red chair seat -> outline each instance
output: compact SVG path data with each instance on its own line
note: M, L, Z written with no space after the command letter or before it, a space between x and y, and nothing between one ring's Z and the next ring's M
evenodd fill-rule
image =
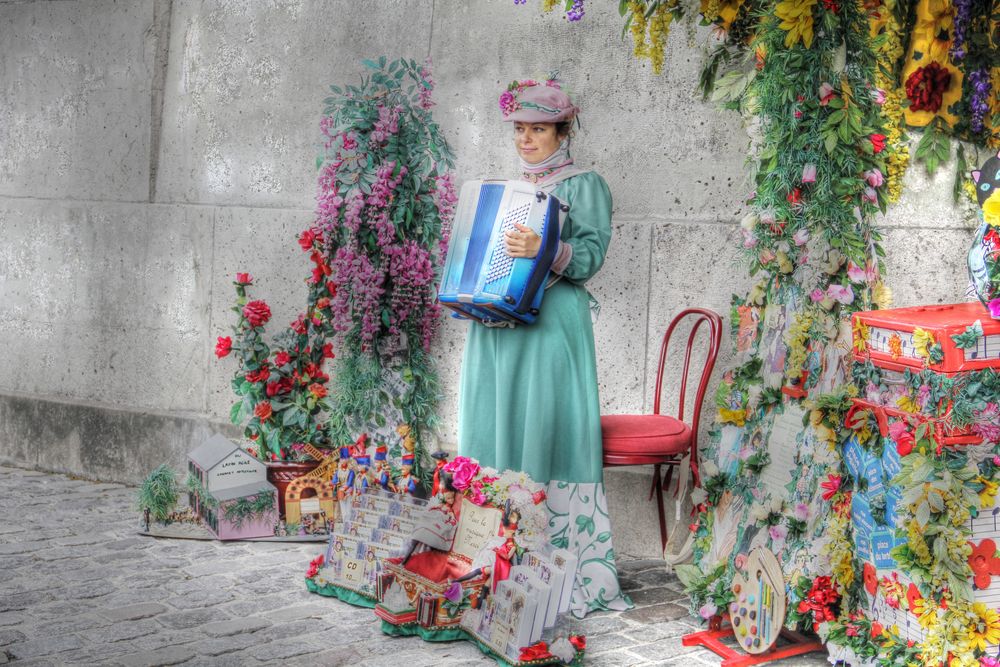
M632 454L652 456L657 455L671 456L685 453L690 447L691 427L670 415L601 415L603 447L605 454L627 455Z

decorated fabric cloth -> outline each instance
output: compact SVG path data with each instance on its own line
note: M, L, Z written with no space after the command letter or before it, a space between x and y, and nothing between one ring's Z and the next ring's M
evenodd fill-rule
M581 565L573 595L573 613L579 617L594 609L624 609L632 605L618 585L603 483L601 430L594 340L590 312L590 296L582 284L601 268L611 236L611 195L602 177L590 171L562 181L555 186L552 193L571 207L561 231L561 240L572 247L572 255L560 281L547 288L539 317L533 325L504 330L470 324L463 361L459 413L459 452L494 468L525 471L533 480L549 483L549 537L554 546L570 549L579 555Z
M621 590L618 580L605 492L603 483L573 483L553 481L548 484L546 504L549 514L548 532L551 545L556 548L564 548L576 553L579 562L570 605L570 612L579 619L594 610L625 610L632 607L632 602Z

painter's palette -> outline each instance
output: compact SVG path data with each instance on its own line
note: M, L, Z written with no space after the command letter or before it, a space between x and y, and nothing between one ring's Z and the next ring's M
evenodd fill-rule
M729 606L730 619L736 639L740 648L751 654L763 653L771 648L777 640L784 622L786 607L784 580L781 568L774 554L760 546L751 551L747 560L745 571L736 573L733 578L731 588L735 600Z

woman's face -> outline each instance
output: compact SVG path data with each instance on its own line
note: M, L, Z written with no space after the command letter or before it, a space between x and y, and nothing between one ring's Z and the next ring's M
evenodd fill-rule
M557 133L556 123L535 123L515 122L514 131L514 143L520 157L529 164L537 164L543 161L553 154L559 147L561 140Z

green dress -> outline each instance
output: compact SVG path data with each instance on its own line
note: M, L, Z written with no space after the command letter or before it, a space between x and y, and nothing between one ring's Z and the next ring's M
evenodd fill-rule
M571 609L579 617L594 609L625 609L632 605L619 589L603 484L601 428L594 339L590 311L591 296L582 285L602 267L611 236L611 194L603 178L590 171L559 182L551 192L571 207L561 229L561 240L572 246L572 255L559 280L547 289L535 324L513 328L490 328L470 322L464 353L459 402L459 450L462 455L477 459L482 465L525 472L537 482L548 483L549 535L552 546L574 550L580 561Z

